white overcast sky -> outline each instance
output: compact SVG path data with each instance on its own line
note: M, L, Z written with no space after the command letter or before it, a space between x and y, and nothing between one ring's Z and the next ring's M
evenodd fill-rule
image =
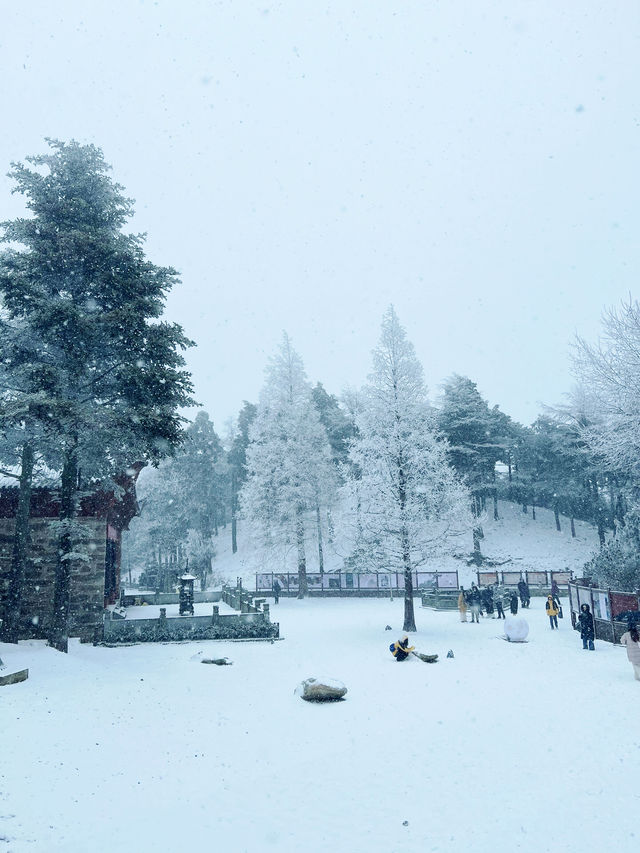
M575 332L595 340L603 308L635 295L639 269L640 7L636 0L464 0L345 0L341 2L222 0L109 0L25 0L0 3L0 174L14 161L44 150L44 136L97 143L136 206L134 229L146 232L149 260L178 268L183 282L168 300L167 317L181 323L198 346L187 355L198 398L221 429L245 399L257 401L266 362L287 330L312 379L335 394L366 379L384 310L392 302L423 364L432 398L445 378L455 372L471 377L488 400L524 424L533 422L543 403L558 403L571 386L569 350ZM22 208L5 177L0 180L0 220L18 215Z

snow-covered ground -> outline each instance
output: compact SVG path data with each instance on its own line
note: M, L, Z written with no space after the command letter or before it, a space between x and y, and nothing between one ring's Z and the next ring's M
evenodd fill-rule
M138 853L201 849L246 853L332 850L347 853L423 853L427 851L630 851L638 849L640 737L637 712L640 690L622 648L600 643L588 653L565 617L558 631L550 631L540 598L532 601L528 644L504 643L498 620L461 624L456 613L416 609L418 630L412 639L420 652L438 652L441 661L430 666L413 658L397 664L387 649L402 627L403 600L288 599L271 608L285 639L274 643L205 642L143 645L112 649L73 644L67 656L39 644L0 645L7 669L30 667L27 682L0 688L0 851L17 853ZM308 704L293 694L297 684L308 676L324 676L343 681L350 690L342 703ZM233 667L202 666L202 656L231 658Z

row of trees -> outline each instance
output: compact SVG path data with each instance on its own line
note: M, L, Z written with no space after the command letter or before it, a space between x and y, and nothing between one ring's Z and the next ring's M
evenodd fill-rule
M191 344L179 326L161 320L166 294L178 280L174 269L154 266L144 257L142 237L123 231L133 209L96 148L50 141L51 153L13 165L11 175L30 215L3 224L0 281L1 406L0 411L0 464L19 490L9 594L4 607L4 637L15 639L29 551L29 507L34 477L47 475L59 491L58 547L51 643L66 649L71 567L88 557L76 519L79 500L99 484L117 489L117 475L150 463L158 467L141 491L144 512L134 546L146 553L156 584L189 558L206 586L212 567L218 528L231 524L234 553L238 547L237 518L243 516L264 553L295 553L301 596L306 592L307 549L313 541L321 572L326 544L339 538L347 565L356 570L388 569L404 572L406 583L405 630L413 626L411 573L453 537L472 531L471 561L482 563L482 520L489 501L497 518L499 496L519 501L526 512L542 505L553 509L559 531L561 514L582 519L597 524L603 548L590 567L601 579L637 576L640 537L638 475L640 310L633 302L605 316L605 337L599 348L577 341L575 367L581 384L566 406L545 412L529 429L514 422L496 407L490 408L470 379L455 375L446 382L439 406L429 405L419 362L392 308L385 314L368 381L359 392L346 392L340 400L307 381L301 360L287 336L268 366L265 385L257 406L247 402L222 441L204 411L184 431L179 409L195 402L181 352ZM605 547L607 528L619 535Z
M46 477L59 492L58 549L50 643L66 651L72 566L89 558L81 524L76 523L79 501L100 482L105 489L119 489L115 479L129 468L134 475L145 463L156 464L183 442L183 427L180 408L193 403L190 376L184 369L182 351L191 345L180 326L161 320L167 293L178 281L175 269L153 265L144 256L142 236L124 232L134 206L110 177L102 153L96 147L49 140L50 152L13 165L10 174L30 213L26 217L3 223L1 241L6 247L0 255L0 381L0 457L4 475L14 479L19 489L9 591L4 603L3 633L6 640L16 639L28 559L30 496L35 476Z
M483 514L491 510L497 519L499 498L518 502L535 521L538 506L552 509L558 532L564 514L575 537L575 518L595 524L604 547L607 531L620 534L607 549L619 549L634 502L634 473L603 450L605 413L601 403L577 389L566 406L546 410L530 428L522 426L485 401L470 378L455 375L446 382L438 406L428 405L420 366L392 308L384 317L380 343L374 352L372 373L362 391L345 393L340 400L319 385L309 386L302 362L286 334L279 351L269 363L265 385L258 406L245 403L236 425L221 442L204 412L191 424L183 453L163 464L147 488L147 542L165 548L165 565L188 555L204 580L210 572L218 526L232 523L234 552L238 546L236 519L242 513L263 554L271 554L279 567L295 552L301 596L305 594L308 547L316 548L315 561L323 571L327 543L340 549L346 565L355 570L385 569L405 572L422 564L451 533L471 530L473 546L466 559L482 565ZM612 432L616 454L620 454L620 426ZM579 341L577 347L586 359L589 347ZM468 490L468 499L461 496L461 484ZM469 507L473 520L464 517Z

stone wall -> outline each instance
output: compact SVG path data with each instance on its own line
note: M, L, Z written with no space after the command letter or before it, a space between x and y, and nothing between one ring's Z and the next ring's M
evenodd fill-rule
M34 518L30 521L31 539L30 558L26 573L21 612L20 637L25 638L46 638L51 619L57 549L56 535L51 527L52 518ZM84 642L93 640L95 629L102 626L104 601L106 541L106 523L104 519L83 517L77 520L89 529L89 562L77 562L72 569L69 637L80 637ZM0 518L0 616L3 610L9 585L13 541L14 519Z

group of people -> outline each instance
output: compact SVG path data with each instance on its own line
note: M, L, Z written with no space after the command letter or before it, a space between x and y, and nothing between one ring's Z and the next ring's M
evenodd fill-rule
M505 619L505 607L509 607L510 612L515 615L518 611L518 594L513 590L508 590L497 583L480 589L473 582L469 591L461 587L458 599L458 607L461 622L467 622L467 612L471 614L471 622L479 623L480 617L486 615L492 618ZM525 582L525 590L520 593L520 599L523 607L528 607L530 599L529 589Z

